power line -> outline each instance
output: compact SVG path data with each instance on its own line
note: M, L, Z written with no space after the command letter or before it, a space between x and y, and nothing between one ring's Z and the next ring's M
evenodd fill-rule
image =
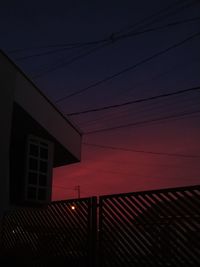
M168 27L175 26L179 24L190 22L191 22L197 19L198 18L193 18L195 19L191 19L183 21L173 23L163 26L165 27L162 26L156 29L149 29L145 31L139 32L132 32L123 36L117 36L115 35L119 33L115 33L111 34L108 38L101 39L96 41L83 42L67 44L70 45L74 45L65 49L70 49L92 45L102 44L103 42L103 45L101 45L72 58L66 62L58 64L57 66L54 66L33 76L32 78L36 78L36 79L51 72L67 66L78 60L95 52L105 47L106 46L110 45L119 40L133 36L147 32L148 32ZM31 56L25 56L17 59L19 60L23 60L28 59L34 57L34 55L29 55ZM195 3L190 3L190 4L180 8L179 9L178 11L194 4ZM53 53L57 53L55 51L49 51L44 53L44 55ZM154 19L150 24L150 25L156 21L163 20L159 18L158 19ZM174 5L167 7L166 10L170 9ZM35 54L35 56L42 56L42 54ZM159 11L162 13L166 9ZM179 4L179 0L175 5ZM66 50L64 49L63 48L60 51ZM59 48L57 52L59 52ZM153 17L154 15L150 16ZM56 45L53 46L56 47ZM61 47L63 47L62 44ZM147 20L149 19L148 17Z
M130 118L126 120L125 117L123 120L123 116L117 120L117 118L116 116L116 120L114 120L115 118L107 120L107 124L105 121L106 124L100 123L97 121L96 123L94 122L88 126L82 126L82 129L84 129L84 133L98 129L101 129L107 127L112 127L120 125L126 125L130 123L139 122L142 120L142 122L145 121L145 123L140 124L135 126L134 125L131 127L137 127L135 128L141 127L145 127L147 123L146 122L146 121L150 120L153 118L157 118L157 114L161 114L162 113L158 111L150 116L151 117L142 115L142 117L141 118L135 117L133 118L130 113L131 118L130 116ZM183 117L180 117L170 118L163 121L148 122L148 125L152 125L172 122L174 121L181 120L185 119L184 115ZM170 110L172 115L173 114L185 113L189 112L189 109L187 107L185 110ZM190 114L186 117L189 118L198 118L199 116L199 114ZM167 115L167 109L162 116L163 117L168 116L169 112ZM197 104L194 108L193 106L190 108L197 109L200 107ZM111 121L113 126L110 125ZM129 117L129 114L127 114L128 115Z
M100 45L80 54L80 55L73 57L69 60L66 62L61 63L56 66L53 66L33 76L32 78L38 78L43 76L49 73L68 66L77 61L83 58L96 52L105 47L122 40L128 38L155 31L172 27L190 22L190 23L195 21L200 20L200 17L196 17L191 19L170 23L166 25L154 28L147 29L143 31L135 32L119 36L113 36L113 38L108 38L106 43L105 41ZM38 54L27 56L15 59L18 60L24 60L32 58L36 56L36 57L46 55L48 54L55 53L55 51L51 52L52 51L41 54ZM59 52L68 49L68 48L64 49L56 50Z
M174 113L175 112L185 112L191 110L191 108L196 109L194 108L199 108L199 103L195 106L192 102L191 104L193 105L186 106L186 109L182 110L178 107L178 111L177 109L177 105L174 103L167 103L169 104L165 103L164 104L159 102L160 103L156 103L156 107L155 108L153 104L144 108L135 110L124 110L124 112L121 112L117 114L111 114L109 117L108 115L95 119L89 121L89 124L87 121L85 122L76 122L81 125L80 126L81 128L86 129L97 126L98 126L98 128L102 127L99 125L103 125L112 122L114 126L114 123L120 124L122 120L124 124L127 118L127 120L129 120L136 121L137 117L136 118L134 117L133 119L133 114L142 116L142 118L146 120L149 117L145 117L146 114L150 115L151 112L153 112L152 116L154 116L157 114L163 114L163 116L170 111L170 112ZM180 106L180 108L184 108L185 104ZM175 110L174 111L173 106L175 106ZM157 104L163 104L158 106ZM167 110L164 110L166 106ZM87 124L85 127L86 122L87 123ZM188 105L188 100L187 103Z
M102 41L96 42L89 42L85 44L73 46L74 47L66 47L49 51L41 53L31 54L33 55L23 56L15 59L19 61L31 59L35 57L39 57L57 53L59 52L63 52L63 51L75 49L87 46L93 44L103 44L108 45L117 41L131 37L132 37L143 34L172 27L188 23L195 22L200 20L200 17L195 17L193 18L187 19L174 22L161 26L153 28L146 29L142 31L138 31L120 35L118 36L114 34L109 36L113 36L111 37L100 40ZM68 61L65 65L62 64L59 66L60 68L65 66L68 65ZM93 51L94 52L98 49L102 48L105 46L100 46ZM82 55L79 58L89 55L89 54L86 53Z
M84 46L102 44L103 42L103 45L91 50L76 57L71 59L65 63L62 63L59 65L46 70L41 73L35 75L33 78L38 78L51 72L67 66L78 60L95 52L103 48L104 47L122 39L147 32L157 30L155 29L149 29L149 30L141 32L132 32L127 35L117 36L115 35L120 33L118 32L112 34L107 38L101 39L97 41L93 41L80 43L73 43L74 47L70 47L73 48L80 47ZM164 28L166 27L175 26L179 24L179 22L175 22L164 26ZM156 21L163 20L159 18L158 19L154 19L150 24L150 25L154 23ZM189 3L191 4L185 6L178 10L178 11L194 4L195 3ZM190 19L187 21L181 21L180 24L183 23L190 22L194 19ZM21 58L22 60L30 58L29 57L28 55L27 57L23 57ZM166 9L167 10L172 7L174 6L172 5L166 8ZM157 29L162 29L162 26L156 29L159 30ZM160 11L162 13L165 9L164 9ZM154 17L154 15L150 16L150 17ZM38 53L36 56L40 56ZM179 1L175 4L176 5L177 5ZM149 18L149 16L148 18L147 16L147 21ZM30 56L31 59L33 57L31 56ZM135 24L138 25L139 23ZM192 1L195 2L197 1ZM146 19L142 20L143 21Z
M168 52L176 48L181 46L186 43L194 39L200 35L200 32L199 32L190 36L179 42L178 42L171 46L154 54L153 55L142 60L133 65L126 68L112 75L108 76L107 77L92 84L75 92L58 99L54 102L58 103L74 96L82 93L92 88L96 87L113 79L127 72L131 71L136 68Z
M161 20L163 19L159 17L162 16L167 12L168 12L168 17L172 15L174 15L178 12L184 10L184 9L194 5L195 4L199 4L199 1L194 0L194 1L187 3L183 3L188 1L179 0L172 4L152 14L137 22L135 24L122 29L116 33L120 33L129 30L133 29L141 24L143 24L147 21L148 25L152 25L152 24ZM141 25L141 27L145 27L145 25ZM178 5L183 4L183 6L180 6ZM175 8L175 10L172 9ZM171 14L169 13L170 11L171 13ZM165 16L164 19L166 18ZM149 21L150 19L150 23Z
M38 53L29 55L16 58L16 60L20 61L30 59L35 57L39 57L48 55L53 54L60 52L67 51L74 49L80 48L83 46L76 46L72 47L66 47L52 50L43 52L42 53Z
M152 28L145 29L141 31L136 31L114 37L113 38L114 41L116 41L130 37L136 36L139 35L146 33L153 32L159 30L161 30L167 28L173 27L175 26L184 24L198 21L199 19L200 21L200 17L196 17L192 18L183 20L177 21L160 26Z
M194 113L183 116L176 116L171 118L167 118L163 120L153 121L147 122L145 122L151 118L145 117L143 118L142 122L145 121L144 123L141 123L134 125L129 126L137 129L142 127L144 128L150 126L158 125L168 123L168 124L177 121L188 119L195 119L200 117L200 115L198 114L192 114ZM82 129L86 129L84 131L84 133L92 132L92 131L105 128L105 126L106 125L97 123L93 125L92 130L90 126L86 127L82 127ZM113 123L113 125L112 127L120 125L125 125L129 124L130 118L129 121L122 121ZM134 118L133 120L132 118L132 122L140 122L141 119ZM152 118L156 118L156 114L154 114L153 113ZM183 112L188 112L187 108L186 110L181 111ZM173 110L173 112L178 112L174 110ZM162 115L165 116L165 114ZM108 122L107 125L109 125ZM110 125L109 127L111 127ZM123 128L122 126L121 128ZM167 117L167 114L166 115Z
M90 146L104 149L117 150L131 152L138 153L149 154L165 156L181 157L188 158L200 158L200 155L192 155L184 154L174 153L160 152L150 151L142 150L130 149L119 147L112 146L108 146L96 144L87 143L83 143L83 145L88 146Z
M49 68L48 69L43 71L38 74L35 75L31 78L38 78L47 74L60 68L65 67L69 65L83 57L91 54L95 52L101 48L105 47L107 44L108 43L104 44L103 44L97 47L95 47L85 52L70 59L69 61L61 63L57 66L56 66Z
M178 112L184 112L188 111L193 110L199 107L199 91L197 91L192 94L188 94L176 95L172 97L164 98L160 101L148 101L144 103L139 103L135 105L131 105L123 107L119 109L112 109L105 111L107 112L102 112L96 113L96 117L92 114L94 113L84 114L88 116L75 116L76 123L83 126L79 126L87 131L91 128L91 123L94 127L93 129L98 128L105 127L104 123L110 125L111 121L113 125L122 123L127 123L127 120L137 121L138 119L149 119L149 115L148 117L145 116L146 114L154 116L158 114L163 115L169 114L169 109L171 114ZM85 128L85 123L88 124ZM139 118L136 116L135 115L139 115ZM85 122L85 118L89 118L86 120ZM120 109L120 114L119 112ZM133 116L134 113L134 117Z
M83 123L82 121L85 116L82 116L78 117L78 122L81 118L81 121L77 123L81 123L83 124L88 123L95 123L95 121L101 121L105 119L108 120L116 117L116 116L121 118L123 113L125 117L125 113L128 115L127 113L131 110L132 110L132 105L130 105L128 109L126 109L120 110L120 116L118 110L118 109L111 110L112 112L110 115L108 112L104 113L97 113L96 119L93 118L85 121L85 119ZM123 88L123 93L122 91L120 95L122 95L124 96L124 92L131 91L136 90L134 89L139 88L147 82L148 82L156 80L164 75L169 74L172 70L174 73L174 66L172 67L171 65L170 70L169 72L169 70L158 74L158 75L151 77L150 79L144 80L141 82L134 84L134 86L125 90ZM189 67L192 63L193 65L193 60L186 63L183 64L183 63L176 65L176 69L177 67L181 68L184 67L185 64ZM141 112L139 108L140 107L141 107L143 112L143 106L137 105L137 110L134 110L134 114ZM153 101L154 102L150 102L151 104L151 106L158 106L158 103ZM179 103L183 101L181 97L181 100L177 102ZM170 98L170 105L173 104ZM163 101L159 103L162 104L161 108L162 106L163 108ZM199 59L198 58L194 59L199 61ZM182 95L185 97L188 95ZM164 99L168 101L168 98ZM188 100L187 98L187 102L188 104ZM114 112L112 111L116 111L116 113Z
M99 129L91 131L85 132L84 134L86 135L98 133L109 131L115 130L123 128L125 128L129 127L142 125L147 124L154 122L162 122L172 118L181 118L190 115L200 113L200 110L195 110L197 111L187 112L186 112L178 114L170 115L153 119L140 121L132 123L126 124L110 127Z
M12 54L22 52L29 50L45 49L49 49L61 47L63 48L68 47L69 49L78 47L83 46L93 45L100 44L109 40L113 34L119 34L127 30L132 29L138 26L143 23L152 19L155 19L147 24L150 25L162 19L158 16L169 11L172 9L172 11L170 12L175 12L175 14L182 9L186 8L195 4L196 3L197 5L200 1L192 1L192 2L185 5L184 2L188 2L186 1L180 0L168 6L148 16L137 22L133 25L128 26L116 32L115 32L108 37L106 38L102 38L97 40L93 40L84 42L76 42L66 43L47 45L43 46L29 47L11 50L7 51ZM182 6L175 7L180 4L184 4L183 8ZM174 11L173 10L173 8L177 8ZM141 27L145 27L143 24Z
M147 98L143 98L126 102L119 104L112 105L106 106L100 108L90 109L82 111L65 114L68 116L72 116L84 114L96 112L100 111L105 110L116 108L133 104L145 102L154 100L162 98L170 97L170 96L182 94L194 91L200 90L200 86L196 86L198 87L189 88L182 90L177 91L169 93L162 94L153 96Z
M93 45L99 44L107 40L108 39L98 39L100 40L96 40L84 42L81 42L68 43L56 44L52 45L40 46L23 48L7 51L12 54L12 53L16 53L23 52L28 50L39 49L51 49L60 47L64 47L64 48L68 47L69 49L74 48L80 47L84 46Z
M142 79L142 81L135 82L132 86L130 86L124 90L124 87L122 91L122 86L120 89L121 92L120 92L111 100L116 99L114 100L119 99L120 96L123 96L123 98L126 96L131 96L133 91L134 93L137 88L141 88L143 90L147 83L147 89L150 82L154 82L160 79L161 78L167 79L167 76L171 73L175 74L175 71L179 70L179 71L184 68L186 71L187 67L189 70L191 67L191 63L192 65L196 62L200 63L200 58L198 58L195 54L195 58L189 58L191 59L186 61L186 58L183 59L185 60L181 62L179 59L178 64L176 61L175 63L177 64L170 64L170 65L167 69L152 76L147 79Z

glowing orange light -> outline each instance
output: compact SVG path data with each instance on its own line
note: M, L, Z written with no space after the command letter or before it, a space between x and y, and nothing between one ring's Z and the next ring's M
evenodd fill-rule
M74 210L75 210L75 206L71 206L71 209Z

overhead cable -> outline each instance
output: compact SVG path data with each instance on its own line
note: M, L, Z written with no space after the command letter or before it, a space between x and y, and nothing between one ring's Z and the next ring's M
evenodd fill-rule
M90 113L97 112L105 110L117 108L125 106L134 104L139 103L150 101L162 98L164 98L176 95L187 93L194 91L200 90L200 86L196 86L198 87L194 87L185 89L172 92L156 95L150 97L138 99L122 103L118 104L105 106L98 108L90 109L77 112L74 112L66 114L68 116L75 116Z
M85 135L87 135L99 133L116 130L120 129L125 128L136 126L145 125L143 124L148 124L156 122L164 122L170 119L175 118L181 118L186 116L200 113L200 110L196 110L189 112L185 112L171 115L159 117L154 119L150 119L146 120L138 121L131 123L119 125L111 127L109 127L98 129L82 133Z
M174 49L181 46L190 41L200 36L200 32L198 32L184 39L183 40L172 45L167 48L160 51L138 62L133 65L126 68L118 72L108 76L96 82L91 84L88 86L78 90L77 91L62 97L56 100L55 103L58 103L63 101L76 95L82 94L82 93L87 91L92 88L94 88L98 86L116 78L128 72L133 70L142 65L160 56L165 54Z
M136 153L147 154L151 154L161 156L170 156L175 157L192 158L200 158L200 155L184 154L177 153L159 152L151 151L141 150L126 148L122 147L110 146L97 144L89 143L83 143L83 145L88 146L90 146L98 148L113 150L123 151Z

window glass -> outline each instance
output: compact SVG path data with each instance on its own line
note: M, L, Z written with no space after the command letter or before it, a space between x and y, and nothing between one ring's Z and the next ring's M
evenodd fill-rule
M32 143L38 144L38 140L31 138L30 141Z
M33 156L37 157L39 152L38 146L33 144L30 144L30 155Z
M39 168L40 172L42 172L46 173L47 172L47 168L48 168L47 162L43 161L40 161L40 170Z
M28 176L28 180L29 184L31 184L36 185L37 183L37 173L33 172L29 172Z
M41 145L45 147L48 147L48 144L43 142L40 142Z
M28 187L27 198L31 200L35 200L36 198L36 188L34 187Z
M38 191L38 200L43 201L46 199L46 190L43 188L39 188Z
M48 150L46 148L40 147L40 158L44 159L48 159Z
M30 170L37 170L38 168L38 160L33 158L29 158L29 166Z
M47 184L47 179L46 175L40 174L39 177L39 186L46 186Z

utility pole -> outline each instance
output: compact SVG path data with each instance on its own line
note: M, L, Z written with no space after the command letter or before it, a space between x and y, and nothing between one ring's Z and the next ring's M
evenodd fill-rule
M80 185L78 185L73 188L77 191L78 197L79 200L80 198Z

